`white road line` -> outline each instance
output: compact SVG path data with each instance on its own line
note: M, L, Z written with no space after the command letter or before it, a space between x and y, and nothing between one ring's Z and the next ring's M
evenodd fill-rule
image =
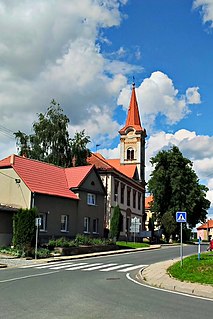
M62 264L64 265L50 266L49 270L50 269L52 270L57 269L55 270L63 269L69 267L73 265L73 263L67 263L66 265ZM80 263L83 264L85 263Z
M37 264L35 263L36 264L26 265L19 268L33 268L43 266L47 267L52 265L56 265L64 263L68 263L68 261L57 261L59 262L52 261L54 262L44 263Z
M50 271L52 272L44 273L37 274L25 276L13 278L0 281L0 283L3 283L15 281L19 280L26 279L34 277L42 276L51 274L59 272L60 271Z
M108 266L118 265L115 263L110 263L112 264L107 264L106 266L106 264L98 266L90 267L91 268L82 269L82 271L90 271L97 270L103 268L110 267Z
M135 265L137 266L133 266L123 269L117 271L119 272L125 272L134 270L140 268L146 267L148 265Z
M213 299L212 299L205 297L197 296L185 293L174 291L168 290L163 288L153 287L155 286L150 286L146 284L144 284L135 280L132 278L131 278L129 273L126 274L127 279L141 286L142 286L152 289L162 291L168 293L180 295L192 298L204 300L213 302Z
M102 265L102 263L96 263L94 264L87 264L80 266L78 265L80 265L79 263L76 267L75 264L72 268L64 269L66 270L70 270L68 271L82 269L88 267L95 266L95 265L99 266L97 265Z
M35 266L36 269L43 269L52 267L56 267L61 265L65 265L61 263L48 263L50 264L46 264L42 266ZM65 263L68 264L68 262Z
M123 264L121 265L110 267L106 269L102 269L99 271L106 272L114 270L118 270L117 269L129 266L132 266L134 264Z

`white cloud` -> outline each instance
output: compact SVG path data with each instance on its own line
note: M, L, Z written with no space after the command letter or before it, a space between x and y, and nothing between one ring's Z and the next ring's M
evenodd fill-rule
M186 91L186 95L187 103L190 104L200 104L201 102L200 93L198 91L199 87L191 87L193 88L188 88Z
M201 8L201 11L203 19L203 23L205 23L209 22L211 28L213 28L213 0L195 0L193 3L193 7L194 9L199 8Z
M156 117L160 115L164 116L168 125L172 125L180 121L190 113L189 104L196 104L200 103L200 95L198 92L198 87L187 88L186 93L180 95L178 91L174 86L173 82L167 75L159 71L157 71L152 73L150 77L145 79L141 84L136 90L137 97L140 110L140 112L144 127L149 131L154 128ZM118 104L123 105L127 109L129 105L129 101L131 92L131 88L126 86L121 92L118 99Z
M76 128L87 129L92 139L99 138L103 140L106 135L107 127L109 132L108 137L113 137L117 133L118 125L116 121L112 121L113 112L116 107L116 99L122 87L126 86L128 72L137 72L140 68L118 60L114 57L109 59L101 53L99 37L103 36L104 29L120 25L122 18L120 6L125 4L127 0L86 0L82 1L76 0L53 0L45 1L21 0L16 2L0 0L0 27L3 32L0 39L0 101L1 125L14 131L21 130L29 134L33 121L37 119L37 113L45 111L53 97L60 103L65 113L70 119L70 130L76 131ZM0 143L3 138L0 130Z

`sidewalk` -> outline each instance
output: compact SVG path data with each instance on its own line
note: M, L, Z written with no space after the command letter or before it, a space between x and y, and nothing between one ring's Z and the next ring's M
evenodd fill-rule
M167 290L180 292L192 295L197 296L213 299L213 286L209 285L204 285L196 283L181 282L173 278L167 273L167 269L174 263L180 259L175 259L167 261L156 263L149 266L138 273L137 279L145 284L156 287L165 289Z

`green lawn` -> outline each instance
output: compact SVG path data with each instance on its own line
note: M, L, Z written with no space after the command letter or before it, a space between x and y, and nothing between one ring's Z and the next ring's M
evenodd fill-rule
M171 275L175 278L176 278L182 281L195 282L203 284L208 284L213 285L213 252L210 252L201 254L200 260L198 260L198 255L189 256L191 257L186 257L183 261L183 266L181 267L180 261L169 267L168 272Z
M131 242L121 241L117 241L116 244L117 246L121 246L120 247L125 249L126 248L138 248L149 247L150 245L146 243L141 243L135 242L137 243Z

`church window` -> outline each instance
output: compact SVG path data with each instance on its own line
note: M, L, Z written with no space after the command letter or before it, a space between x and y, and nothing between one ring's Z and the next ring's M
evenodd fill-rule
M134 150L132 148L128 148L127 151L127 160L133 160L134 158Z

